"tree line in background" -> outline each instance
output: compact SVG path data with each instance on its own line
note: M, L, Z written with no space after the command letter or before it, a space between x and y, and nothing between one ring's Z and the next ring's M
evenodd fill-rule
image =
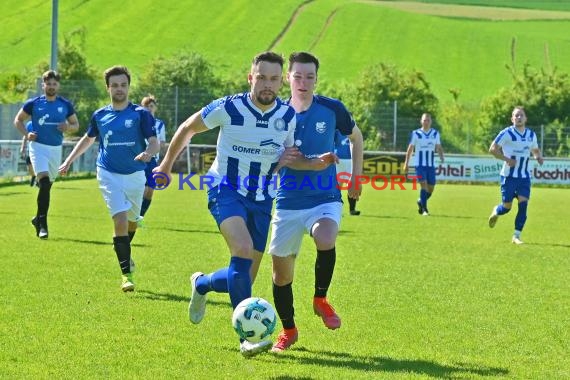
M570 157L569 115L570 105L570 80L568 75L556 69L536 69L527 64L518 72L513 66L506 66L512 76L512 84L483 100L477 108L466 106L459 101L460 89L449 89L454 99L450 104L441 104L432 91L428 80L421 71L399 69L394 65L380 63L367 68L353 83L334 83L329 80L319 78L319 92L342 100L353 114L364 135L366 150L405 150L408 141L399 141L395 147L392 143L393 127L380 118L381 110L389 102L397 102L399 117L414 120L418 127L422 112L430 112L434 118L434 124L441 132L445 151L459 153L485 153L491 141L501 129L509 125L512 108L516 105L523 105L527 112L529 126L544 126L544 154L548 156ZM224 95L246 91L249 87L243 73L232 78L223 78L216 73L213 65L197 52L181 51L169 57L157 57L136 76L130 95L132 101L137 102L151 92L159 101L159 117L163 119L168 127L168 137L171 137L179 123L211 101ZM62 94L74 102L80 122L79 136L85 132L92 112L108 102L101 73L89 65L83 52L86 31L80 28L65 36L58 53L58 70L62 76ZM0 103L20 102L37 89L37 79L50 65L42 62L34 68L26 68L18 73L4 73L0 75ZM215 144L218 132L213 131L196 136L192 143ZM285 85L280 96L288 98L288 89ZM66 85L72 82L79 84L73 87Z

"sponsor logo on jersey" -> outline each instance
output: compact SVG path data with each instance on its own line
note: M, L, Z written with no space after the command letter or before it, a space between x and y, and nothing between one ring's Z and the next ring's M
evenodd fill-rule
M59 113L63 113L63 107L58 107L57 110Z
M268 146L268 145L273 147L277 149L281 148L281 145L277 143L276 143L271 139L267 140L265 140L260 142L260 146Z
M254 154L258 155L261 153L261 149L257 148L247 147L237 145L233 145L232 148L233 151L243 153L250 154Z
M49 118L49 114L45 114L45 115L38 119L38 124L41 126L45 124L47 119Z
M132 119L129 119L125 120L125 127L127 128L131 128L133 125L133 121Z
M327 128L326 123L327 122L317 122L315 126L316 127L316 131L321 134L325 132Z
M282 131L285 129L286 125L285 121L281 118L277 118L276 120L275 118L273 125L274 129L278 131Z

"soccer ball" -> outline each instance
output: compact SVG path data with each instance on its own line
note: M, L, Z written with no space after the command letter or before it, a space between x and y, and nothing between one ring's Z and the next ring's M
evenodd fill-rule
M261 298L251 297L240 302L235 309L232 316L232 324L239 337L254 343L267 339L275 330L277 320L275 310L269 302Z

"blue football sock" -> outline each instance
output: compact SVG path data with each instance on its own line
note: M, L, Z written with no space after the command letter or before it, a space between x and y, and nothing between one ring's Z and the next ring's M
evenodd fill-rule
M250 273L250 268L252 264L252 260L238 257L232 257L228 269L228 280L227 282L229 295L234 309L244 299L251 297L251 286L252 288Z
M427 207L427 203L428 193L427 191L422 189L421 191L420 189L420 201L421 205L425 208Z
M426 201L432 196L432 193L431 192L427 192Z
M203 294L213 291L219 293L228 293L228 267L225 267L215 272L198 277L196 281L196 286L198 293Z
M525 202L519 202L518 207L518 211L515 220L515 230L520 231L522 231L527 218L527 211L528 201L523 201Z
M501 204L496 207L496 211L497 215L503 215L509 212L511 210L508 208L506 208Z

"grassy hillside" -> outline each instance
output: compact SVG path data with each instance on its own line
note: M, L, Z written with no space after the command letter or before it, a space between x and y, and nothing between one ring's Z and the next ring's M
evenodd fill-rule
M449 4L457 4L481 6L504 7L531 9L553 10L570 11L570 5L567 0L489 0L418 0L419 2L426 3ZM397 1L404 1L402 0L394 0Z
M60 37L82 24L87 28L86 53L89 63L101 70L115 63L127 64L136 75L155 56L168 55L181 49L198 51L216 65L221 76L243 75L253 55L272 46L281 32L286 31L274 46L275 50L286 54L292 50L311 49L323 60L321 78L326 81L354 80L365 66L381 61L424 72L439 97L444 101L451 99L448 88L460 88L462 101L473 103L511 81L504 65L511 62L510 49L512 37L517 39L517 64L529 62L535 66L545 66L545 46L549 47L549 64L567 70L570 59L569 43L565 36L570 35L570 21L496 21L443 17L397 10L373 1L320 0L309 2L297 11L303 0L286 0L278 2L254 1L233 1L205 2L189 0L159 2L148 0L137 0L119 8L104 0L70 0L60 3ZM0 71L18 71L21 67L49 61L51 2L40 0L19 1L5 0L0 35ZM491 4L555 10L568 10L570 6L562 2L466 1L457 0L452 3Z

